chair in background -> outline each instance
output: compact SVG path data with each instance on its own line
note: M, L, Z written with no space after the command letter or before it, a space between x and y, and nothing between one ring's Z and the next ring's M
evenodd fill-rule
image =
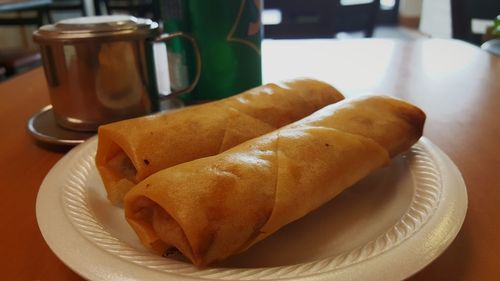
M281 23L269 25L264 25L264 36L267 38L282 39L287 38L291 39L296 38L331 38L340 32L363 31L365 36L371 37L376 23L377 14L380 9L380 0L359 1L353 0L332 0L328 1L322 0L264 0L264 9L269 10L280 10L281 14Z
M155 20L160 20L160 9L154 6L159 3L159 1L147 0L104 0L105 7L108 14L123 14L130 15L143 18L149 18Z
M0 51L0 68L4 68L4 77L7 78L19 73L23 72L34 67L41 65L41 56L39 51L34 49L20 48L7 48L9 49L2 48Z
M380 9L380 0L373 0L372 2L360 1L360 3L356 3L356 1L337 1L337 7L334 19L334 27L337 32L343 32L362 31L366 37L372 37L376 23L378 13Z
M454 38L463 40L479 46L482 42L482 34L477 34L472 31L472 23L474 19L490 20L493 22L496 16L500 14L500 0L451 0L452 28L452 37Z
M45 18L47 18L48 7L49 7L51 1L47 0L48 1L32 1L34 2L26 1L15 1L4 3L0 3L0 13L16 13L16 17L0 17L0 26L10 26L33 25L39 26L43 25Z
M281 39L288 38L292 39L297 38L331 38L335 34L333 26L332 16L336 7L335 1L313 0L264 0L264 10L279 10L281 14L281 22L270 25L264 25L264 36L267 38Z
M25 26L39 26L43 25L47 16L48 8L51 1L13 1L9 3L2 3L0 6L0 12L5 13L10 13L15 16L2 16L0 19L0 26L16 26L20 27ZM2 72L2 79L8 78L16 74L41 64L41 57L39 51L35 49L26 47L14 48L8 48L2 47L0 50L0 72Z
M77 12L83 16L87 16L87 13L85 7L84 0L52 0L52 4L49 7L49 11L48 15L50 24L55 22L53 14L55 12Z
M5 80L6 78L6 69L4 67L0 66L0 81Z

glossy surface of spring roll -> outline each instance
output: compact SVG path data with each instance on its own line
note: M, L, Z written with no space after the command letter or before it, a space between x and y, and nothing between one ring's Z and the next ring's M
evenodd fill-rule
M316 80L304 79L288 81L281 84L268 84L222 100L182 109L172 112L122 121L99 127L99 136L96 163L107 192L108 198L113 204L120 205L124 195L131 187L148 176L162 169L199 158L217 154L245 141L267 133L298 120L325 106L343 99L342 95L332 86Z
M177 165L154 174L138 184L125 197L125 212L127 220L136 232L144 245L160 253L172 247L176 248L198 266L203 266L226 258L242 251L291 222L300 218L320 206L376 169L387 164L391 157L408 149L421 137L425 119L425 115L420 109L403 101L383 96L369 96L340 102L326 107L299 121L260 137L245 142L220 154Z

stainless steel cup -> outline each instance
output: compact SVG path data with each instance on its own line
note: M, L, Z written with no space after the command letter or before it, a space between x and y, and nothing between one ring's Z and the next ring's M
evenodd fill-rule
M170 97L192 90L198 81L200 68L199 55L194 39L184 33L166 34L160 35L158 24L148 19L143 19L126 16L100 16L96 17L86 17L64 20L52 25L46 25L34 32L33 37L40 46L44 69L48 85L55 118L58 124L68 129L84 131L95 131L99 125L115 121L148 114L159 110L159 100L167 96L159 93L156 78L155 58L153 48L154 42L165 42L176 37L181 37L190 41L193 45L198 58L197 69L198 74L192 83L186 88L170 93ZM170 69L177 67L170 65Z

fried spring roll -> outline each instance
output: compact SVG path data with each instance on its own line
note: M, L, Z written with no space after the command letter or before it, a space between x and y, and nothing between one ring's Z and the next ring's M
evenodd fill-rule
M158 171L188 161L217 154L245 141L267 133L298 120L325 106L336 102L344 98L336 89L325 83L315 80L304 79L288 81L282 84L268 84L219 101L183 109L173 112L132 119L101 126L98 132L99 137L96 158L96 163L108 195L108 199L115 205L121 205L125 193L138 182Z
M138 184L126 195L124 203L126 218L144 245L160 253L174 246L197 266L203 266L216 262L243 251L287 224L300 218L330 200L341 192L380 167L388 164L390 158L408 149L421 137L426 114L415 106L397 99L381 96L370 96L344 101L328 106L297 122L270 133L243 143L217 155L188 162L157 172Z

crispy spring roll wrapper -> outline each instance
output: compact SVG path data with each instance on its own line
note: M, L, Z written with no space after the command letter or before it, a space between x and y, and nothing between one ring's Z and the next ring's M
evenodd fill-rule
M108 195L108 199L115 205L120 205L126 192L139 181L162 169L199 158L217 154L245 141L267 133L298 120L325 106L336 102L344 98L337 90L328 84L315 80L304 79L288 81L282 84L267 84L219 101L183 109L173 112L132 119L101 126L98 132L98 147L96 157L96 163Z
M220 154L181 164L158 172L142 181L127 194L124 201L126 218L144 245L160 253L175 247L197 266L203 266L226 258L242 251L289 223L302 217L331 199L356 182L390 161L391 157L410 148L421 136L426 115L420 109L403 101L383 96L370 96L340 102L326 107L295 123L260 137L245 142Z

